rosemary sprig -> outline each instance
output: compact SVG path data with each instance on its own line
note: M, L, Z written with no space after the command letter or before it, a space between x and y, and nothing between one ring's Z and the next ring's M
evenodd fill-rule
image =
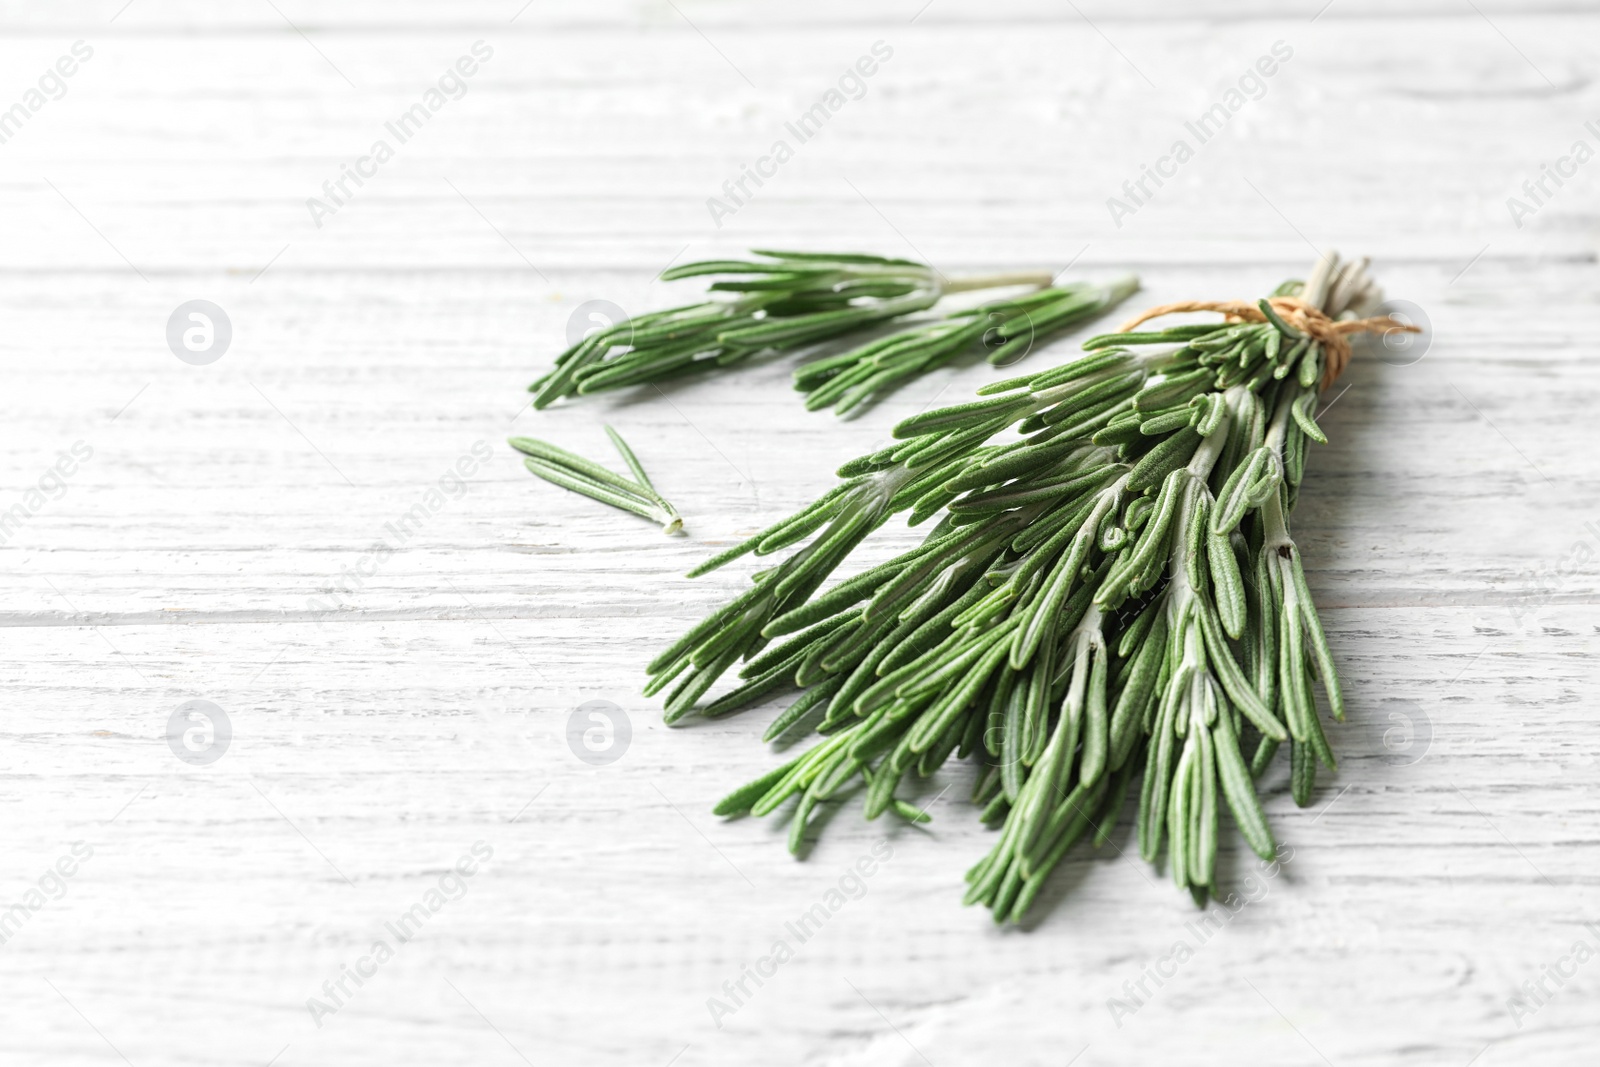
M1105 285L1073 283L954 312L936 321L914 325L846 352L805 363L794 372L796 389L805 393L808 411L832 406L838 415L846 415L869 401L980 346L989 348L988 363L997 366L1011 366L1048 338L1120 302L1139 288L1136 275L1124 275Z
M1225 802L1249 847L1269 859L1275 844L1252 781L1287 741L1296 803L1309 803L1317 766L1335 767L1312 692L1320 680L1333 718L1343 718L1342 691L1287 522L1304 470L1305 440L1326 440L1312 415L1326 359L1344 356L1342 336L1380 320L1335 323L1379 299L1362 263L1341 264L1330 253L1305 284L1287 283L1260 305L1230 305L1230 321L1106 335L1085 343L1086 355L1064 365L985 387L976 401L914 416L895 428L896 443L841 467L842 484L809 507L695 568L698 575L748 553L767 555L806 542L651 662L647 694L667 689L666 720L677 721L740 659L743 684L698 711L726 715L790 687L805 691L768 736L821 735L810 750L721 801L717 813L766 815L796 796L790 847L798 848L815 807L854 786L864 790L866 815L917 813L894 793L907 773L929 776L953 754L982 762L974 800L1001 829L992 851L968 873L967 903L985 902L998 920L1020 920L1065 852L1079 839L1107 840L1139 769L1138 839L1147 860L1166 854L1174 880L1201 900L1214 889L1221 808ZM872 530L903 511L914 525L942 513L920 546L821 591L828 577Z
M545 441L527 437L514 437L507 440L512 447L525 455L524 463L530 472L551 483L662 524L664 534L673 534L682 529L682 520L676 509L662 497L648 477L633 451L613 428L607 425L604 429L636 480L625 478L600 465Z
M860 254L755 250L751 260L715 260L685 264L662 272L662 281L712 275L711 292L739 294L730 299L705 301L645 314L590 335L560 354L551 369L529 387L535 408L543 408L561 398L665 380L709 368L731 366L764 352L793 349L844 335L929 308L950 292L1023 285L1046 286L1053 280L1049 272L1024 272L946 279L935 268L915 261Z

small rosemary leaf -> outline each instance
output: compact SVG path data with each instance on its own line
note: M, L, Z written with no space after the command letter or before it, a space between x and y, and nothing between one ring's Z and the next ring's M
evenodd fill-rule
M781 273L789 269L782 263L764 263L757 261L731 260L707 260L678 265L663 271L659 277L664 281L678 280L683 278L715 274L744 273Z
M1316 384L1321 374L1321 353L1322 345L1318 342L1312 342L1307 348L1299 363L1297 380L1302 387L1309 388Z
M670 533L677 532L682 526L682 520L675 507L664 498L650 480L636 456L617 431L609 425L604 425L605 431L635 477L640 487L660 508L667 515L666 532Z
M1211 532L1218 535L1225 535L1231 532L1243 518L1250 506L1248 492L1252 485L1269 466L1272 449L1264 445L1253 452L1233 470L1216 497L1216 502L1211 515Z
M1264 736L1258 743L1249 768L1251 777L1256 778L1263 774L1277 753L1281 742Z
M810 252L786 250L752 249L752 254L780 260L792 260L905 268L915 271L931 273L931 269L919 261L860 253ZM756 266L766 266L757 261Z
M1033 378L1029 389L1036 394L1078 380L1105 372L1110 373L1133 364L1134 358L1126 351L1115 350L1084 356L1055 368L1040 373Z
M676 722L694 710L695 703L710 687L740 656L742 649L736 644L720 657L691 673L666 702L663 720L668 726Z
M765 556L781 550L806 538L824 525L836 515L837 509L831 506L838 497L826 497L784 522L763 532L754 549L756 555Z
M1303 339L1307 336L1283 320L1267 299L1263 298L1258 302L1258 306L1263 314L1282 336L1297 341Z
M1317 394L1309 392L1291 406L1291 412L1295 421L1306 435L1320 444L1326 444L1328 440L1325 434L1315 421L1311 410L1317 402Z
M1295 742L1291 744L1291 794L1298 807L1307 807L1311 802L1315 787L1316 771L1315 757L1306 743Z
M1309 740L1310 722L1315 716L1315 709L1305 684L1302 632L1303 618L1298 606L1298 598L1291 586L1286 592L1279 618L1280 625L1278 667L1278 684L1285 706L1289 732L1298 744Z
M1217 353L1237 350L1239 345L1246 340L1249 333L1249 324L1241 324L1231 325L1218 325L1206 334L1190 339L1189 346L1192 350L1202 353Z
M1157 621L1164 615L1164 601L1155 598L1139 612L1132 623L1122 633L1116 645L1117 656L1124 660L1130 660L1144 647L1147 638L1157 626ZM1164 633L1164 619L1161 624Z
M1022 670L1030 662L1040 645L1053 630L1058 621L1057 611L1066 598L1093 544L1093 530L1087 522L1074 534L1071 550L1061 557L1052 571L1042 594L1023 615L1010 651L1010 665L1013 670Z
M1135 820L1137 840L1141 857L1150 863L1159 850L1159 842L1151 818L1151 812L1156 803L1158 745L1153 741L1144 748L1145 764L1144 773L1141 777L1140 801ZM1162 719L1158 716L1156 722L1158 730ZM1152 738L1160 737L1158 732L1151 734Z
M932 817L923 810L918 809L910 803L896 799L892 803L891 811L912 824L922 824L932 821Z
M1140 434L1146 436L1160 436L1190 425L1193 418L1193 409L1188 405L1181 405L1156 413L1145 419L1139 425Z
M854 666L864 645L863 638L870 638L874 629L856 618L830 636L817 642L806 654L795 675L795 684L802 687L814 685L829 676Z
M808 732L817 719L823 716L830 700L839 689L843 679L832 677L805 691L769 725L763 735L763 741L776 743L781 746Z
M1023 889L1012 906L1011 917L1019 922L1027 912L1049 874L1068 850L1092 824L1087 812L1096 809L1105 791L1105 780L1090 789L1087 798L1074 806L1072 816L1061 829L1055 843L1042 858L1033 859Z
M796 685L794 674L796 663L787 661L750 680L714 701L699 713L706 718L719 718L747 708L786 686Z
M1296 341L1282 357L1272 376L1274 380L1281 380L1297 369L1304 353L1311 342L1309 337L1304 337Z
M776 768L764 775L740 787L727 795L714 806L713 813L720 816L734 816L748 813L754 803L792 771L805 757L803 755Z
M708 616L689 630L648 664L646 668L647 673L654 675L664 671L701 644L708 636L721 630L732 620L771 595L762 585L755 585Z
M915 415L903 420L893 428L892 435L900 441L950 429L970 426L978 419L987 424L998 414L1008 414L1013 411L1026 410L1030 403L1029 399L1009 396L969 402Z
M842 751L832 756L828 762L819 772L808 788L808 796L819 801L828 799L862 773L866 769L865 764L851 756L848 751Z
M1132 332L1098 335L1083 342L1083 350L1090 351L1122 346L1153 344L1170 342L1172 339L1163 332Z
M1137 493L1160 482L1170 474L1188 464L1201 440L1201 436L1190 427L1185 426L1155 447L1138 462L1128 476L1127 488L1130 492Z
M996 490L969 493L950 505L951 512L959 516L967 513L1007 511L1030 505L1047 504L1053 506L1062 499L1074 500L1081 499L1099 489L1118 475L1118 467L1108 465L1082 473L1074 473L1060 480L1037 483L1018 481Z
M943 697L932 705L907 734L911 751L919 753L928 751L946 730L960 718L1003 660L1008 650L1008 643L997 640L976 663L974 669Z
M886 680L911 666L931 650L943 648L946 643L957 640L957 635L951 632L951 624L954 619L981 600L988 591L983 581L975 581L956 599L906 633L897 629L893 645L876 668L877 673ZM906 620L906 626L916 621L913 617Z
M960 473L944 482L944 487L954 493L978 489L1024 475L1044 465L1058 462L1083 450L1083 443L1069 439L1053 438L1037 444L1024 444L1020 447L993 456L980 463L967 465Z
M1211 729L1216 747L1216 768L1222 783L1222 792L1240 832L1254 853L1262 859L1272 859L1277 853L1277 845L1256 792L1253 775L1238 751L1238 738L1234 733L1234 720L1228 715L1219 715ZM1256 750L1256 760L1263 765L1267 762L1261 759L1261 751L1269 743L1275 751L1279 742L1262 738L1262 749Z
M644 696L649 697L657 694L674 680L685 669L692 665L687 656L681 656L666 669L650 677L642 691Z
M529 456L523 460L528 470L543 480L619 509L628 511L646 518L662 522L668 521L654 502L641 497L617 491L606 485L573 473L567 469L547 463Z
M1177 737L1173 726L1177 712L1175 703L1168 703L1158 721L1157 731L1153 738L1151 757L1154 775L1147 774L1147 779L1151 781L1150 801L1143 811L1148 831L1141 839L1144 858L1152 863L1159 853L1167 819L1167 803L1173 787L1172 774L1177 744Z
M1208 438L1224 425L1224 421L1228 416L1228 406L1223 397L1211 395L1211 402L1199 416L1194 424L1197 432L1204 438ZM1246 393L1245 397L1253 397L1252 393Z
M787 660L797 657L802 657L813 644L831 635L842 626L852 621L852 615L840 614L824 620L796 634L788 640L769 647L746 662L740 671L740 678L750 678L763 674Z
M731 646L743 647L760 640L759 631L762 622L771 609L770 602L759 605L757 609L747 612L732 620L689 653L691 661L696 667L702 667L716 661Z
M1185 403L1211 386L1212 372L1208 369L1202 368L1191 372L1170 376L1161 381L1146 384L1134 399L1134 407L1141 412L1157 410L1174 404Z
M1211 665L1224 690L1233 703L1263 735L1284 741L1289 735L1245 678L1225 640L1215 609L1203 601L1197 601L1202 634Z
M658 497L657 491L634 453L616 430L609 425L604 425L604 430L634 476L635 481L642 487Z
M1084 724L1083 744L1079 767L1080 782L1091 786L1099 780L1106 767L1108 752L1109 719L1107 705L1108 652L1103 645L1097 644L1092 655Z
M1111 766L1120 766L1133 750L1143 724L1143 714L1158 683L1165 642L1165 622L1163 617L1152 630L1147 641L1141 645L1112 711L1108 743ZM1158 609L1164 617L1164 602L1157 601Z
M850 611L854 606L870 596L881 586L895 577L899 570L897 560L891 560L841 583L822 596L808 601L775 617L763 627L763 636L776 637L795 632L832 616L853 617L861 613Z
M1324 687L1329 699L1331 713L1336 720L1342 721L1345 716L1344 700L1335 665L1303 571L1298 550L1293 553L1292 566L1306 628Z
M807 821L817 801L808 793L802 797L791 823L791 827L787 843L789 852L793 855L798 855L804 846L804 839Z
M1190 812L1194 801L1192 778L1198 742L1192 736L1185 742L1170 788L1170 804L1167 815L1167 831L1169 839L1169 865L1174 882L1181 889L1189 884L1189 867L1192 854L1191 836L1192 830Z
M1216 755L1211 732L1201 728L1197 733L1200 743L1196 773L1199 801L1195 814L1194 857L1191 863L1190 882L1192 886L1212 886L1215 882L1215 862L1217 845L1218 816Z
M1037 372L983 385L976 390L976 395L983 397L1014 391L1018 389L1028 388L1041 374Z
M1124 373L1109 373L1095 376L1069 388L1065 386L1032 394L1034 403L1042 405L1039 418L1047 424L1056 426L1079 423L1091 415L1105 410L1107 402L1118 402L1133 395L1143 385L1145 378L1142 370L1137 369Z
M685 576L689 578L699 577L753 551L770 532L763 531L742 542L731 547L692 568Z
M1313 709L1309 725L1308 733L1309 747L1317 760L1330 771L1337 771L1337 762L1331 748L1328 743L1320 722ZM1306 687L1309 692L1310 682L1309 677L1306 681Z
M1276 332L1269 332L1266 337L1266 342L1263 349L1263 355L1266 361L1275 364L1282 349L1283 335Z
M1242 636L1246 622L1247 608L1244 588L1236 557L1228 534L1218 534L1214 528L1208 531L1206 542L1209 571L1219 615L1224 631L1235 641Z

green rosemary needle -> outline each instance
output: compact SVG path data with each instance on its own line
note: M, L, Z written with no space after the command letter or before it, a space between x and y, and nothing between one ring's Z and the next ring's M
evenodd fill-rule
M915 324L843 353L811 361L794 372L795 388L805 393L808 411L831 406L841 417L911 379L918 377L979 346L989 348L988 363L998 366L1011 366L1048 338L1120 302L1139 288L1136 275L1124 275L1105 285L1074 283L958 311L932 322Z
M908 773L928 777L953 755L982 764L973 799L1001 829L993 848L968 874L967 902L990 906L996 921L1022 919L1063 855L1079 840L1106 841L1140 770L1136 824L1141 853L1153 863L1164 853L1175 881L1202 900L1216 888L1221 811L1225 804L1249 847L1268 858L1276 847L1253 782L1283 743L1290 744L1293 799L1308 804L1318 764L1334 767L1312 689L1320 681L1333 719L1344 715L1335 668L1287 522L1303 472L1306 440L1326 440L1313 416L1317 393L1349 357L1347 334L1397 326L1359 315L1379 299L1362 262L1342 263L1330 253L1305 283L1287 283L1259 304L1170 304L1136 320L1176 311L1225 310L1229 321L1108 334L1085 342L1086 354L1066 364L984 387L975 401L913 416L895 427L895 443L840 468L841 484L810 506L700 565L698 575L746 554L792 552L652 661L646 693L666 692L666 719L731 713L796 687L804 692L768 736L819 735L811 749L719 803L717 813L766 815L796 797L790 845L798 849L816 806L853 788L862 790L866 816L918 814L895 790ZM919 546L822 590L824 583L871 531L901 512L915 525L940 515ZM701 707L698 701L740 660L742 685Z
M1020 272L947 279L932 267L915 261L861 254L755 250L751 260L715 260L685 264L662 272L662 281L711 276L710 292L735 295L644 314L587 336L559 355L553 367L529 387L535 408L543 408L560 398L656 382L711 368L735 365L759 353L793 349L839 337L932 307L946 294L984 288L1051 285L1050 272Z
M512 437L507 442L524 455L524 464L530 472L547 481L598 501L660 523L665 534L673 534L682 529L682 519L674 507L662 497L648 477L633 451L613 428L608 425L603 428L633 475L635 480L627 479L598 464L545 441L527 437Z

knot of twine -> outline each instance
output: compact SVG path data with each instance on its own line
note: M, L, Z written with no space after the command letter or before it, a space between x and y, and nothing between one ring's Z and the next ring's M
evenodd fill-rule
M1392 330L1421 333L1420 327L1402 322L1389 315L1353 320L1333 320L1320 309L1295 296L1272 296L1266 299L1276 315L1295 330L1321 344L1326 354L1325 367L1319 389L1326 389L1343 372L1351 357L1351 347L1346 335L1361 333L1385 333ZM1181 312L1214 311L1224 313L1227 322L1263 323L1269 320L1258 305L1241 301L1185 301L1161 305L1148 309L1119 327L1117 332L1125 333L1152 319Z

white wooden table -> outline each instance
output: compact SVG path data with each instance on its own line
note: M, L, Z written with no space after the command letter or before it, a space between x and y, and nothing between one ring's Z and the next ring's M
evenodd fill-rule
M1600 162L1585 163L1517 227L1505 201L1582 139L1600 148L1594 4L1451 0L1066 4L1029 0L848 3L370 3L101 1L0 6L0 109L23 105L0 149L0 404L5 729L0 787L0 1062L31 1065L640 1064L1571 1064L1591 1062L1600 1031L1600 964L1569 955L1576 940L1600 952L1596 632L1600 539L1596 231ZM925 257L946 270L1071 265L1071 277L1141 271L1147 300L1260 295L1328 246L1371 257L1389 293L1424 308L1435 334L1425 359L1401 367L1364 355L1346 374L1294 520L1353 707L1333 736L1343 766L1300 811L1278 771L1267 808L1293 858L1268 880L1231 838L1221 866L1257 899L1201 945L1191 902L1117 845L1064 864L1031 930L999 929L959 903L962 871L990 846L954 766L926 785L930 828L864 822L845 805L803 864L782 848L783 825L710 816L716 797L775 763L758 734L775 709L669 731L638 688L652 652L747 581L747 565L691 583L680 574L709 552L807 502L901 417L991 379L985 366L938 372L849 424L801 410L784 359L695 383L530 413L522 389L561 345L573 309L600 298L637 312L684 298L651 278L666 264L755 246L848 247ZM524 431L603 456L605 421L621 427L689 522L680 540L529 478L502 442ZM893 57L720 228L705 206L880 40ZM706 1006L874 846L892 852L849 903L719 1027ZM1293 56L1119 228L1106 206L1280 40ZM223 307L234 331L223 358L201 367L175 359L163 332L175 307L198 298ZM632 742L612 764L580 762L567 743L570 712L597 698L625 710ZM214 763L180 761L166 743L169 717L191 699L222 708L233 736ZM385 131L480 40L492 52L404 145ZM316 222L306 203L383 138L396 150ZM1150 968L1170 974L1131 1015L1107 1005ZM385 959L372 948L416 904L422 929ZM896 525L875 542L880 556L913 536ZM404 538L388 528L423 504Z

